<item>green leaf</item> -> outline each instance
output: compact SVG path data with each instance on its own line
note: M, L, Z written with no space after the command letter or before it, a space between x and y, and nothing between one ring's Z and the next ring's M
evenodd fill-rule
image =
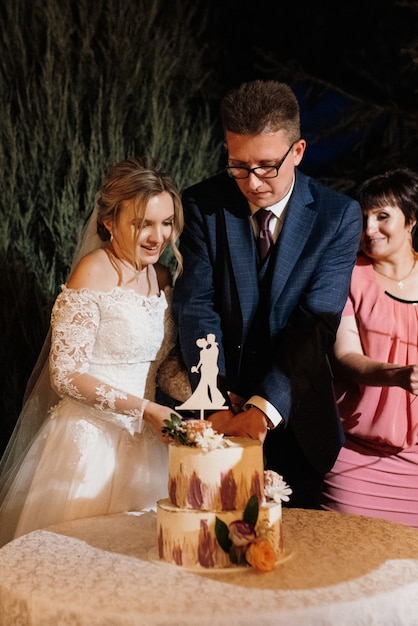
M253 526L255 526L257 522L259 510L259 504L257 496L253 495L249 500L243 514L243 520Z
M228 536L229 534L228 526L221 520L216 516L215 525L215 532L216 538L220 546L225 552L229 554L231 549L232 543Z

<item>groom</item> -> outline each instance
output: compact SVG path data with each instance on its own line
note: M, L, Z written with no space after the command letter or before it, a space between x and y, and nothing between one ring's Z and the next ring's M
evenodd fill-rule
M294 93L287 85L273 81L254 81L242 85L225 96L220 106L228 158L227 170L184 191L185 227L180 244L185 269L174 287L174 310L178 325L181 349L188 371L196 361L196 339L212 332L219 343L219 385L228 399L231 410L214 413L210 419L217 430L231 436L247 436L263 441L267 467L280 473L293 490L291 506L314 508L318 506L323 474L332 467L344 439L332 389L332 379L327 356L332 348L341 313L346 300L362 227L361 210L356 202L304 175L297 168L303 159L306 143L300 136L299 107Z

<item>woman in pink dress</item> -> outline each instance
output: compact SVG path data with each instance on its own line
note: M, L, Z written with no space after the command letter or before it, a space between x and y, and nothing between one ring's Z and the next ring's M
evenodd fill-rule
M397 169L374 177L363 183L359 191L359 199L364 215L364 226L359 257L353 272L350 292L337 335L335 346L335 385L340 412L347 438L333 469L324 480L323 509L371 516L418 527L418 381L418 256L413 247L413 234L417 221L418 199L418 175L407 169Z

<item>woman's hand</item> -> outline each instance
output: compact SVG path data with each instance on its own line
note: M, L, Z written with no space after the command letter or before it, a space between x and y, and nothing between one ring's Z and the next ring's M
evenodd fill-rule
M149 423L156 432L162 441L166 444L170 442L170 438L163 434L161 430L165 427L164 420L171 420L172 413L180 417L175 411L169 407L149 401L144 410L143 419Z
M399 386L403 388L407 391L414 395L418 395L418 364L399 367L399 373L398 371L399 381Z

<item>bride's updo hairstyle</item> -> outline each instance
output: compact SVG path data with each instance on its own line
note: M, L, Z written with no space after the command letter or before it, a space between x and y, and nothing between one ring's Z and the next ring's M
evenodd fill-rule
M130 253L119 236L120 217L128 201L134 201L135 222L136 230L139 236L144 220L147 203L152 198L164 192L169 193L173 201L174 209L174 220L170 240L171 247L177 263L176 276L182 271L182 258L177 245L177 241L183 229L184 220L181 199L178 191L170 175L150 156L127 158L111 167L103 181L96 196L97 224L97 232L102 241L111 241L113 255L132 264L137 270L141 270L135 257L135 240ZM112 234L104 225L107 221L112 221Z

